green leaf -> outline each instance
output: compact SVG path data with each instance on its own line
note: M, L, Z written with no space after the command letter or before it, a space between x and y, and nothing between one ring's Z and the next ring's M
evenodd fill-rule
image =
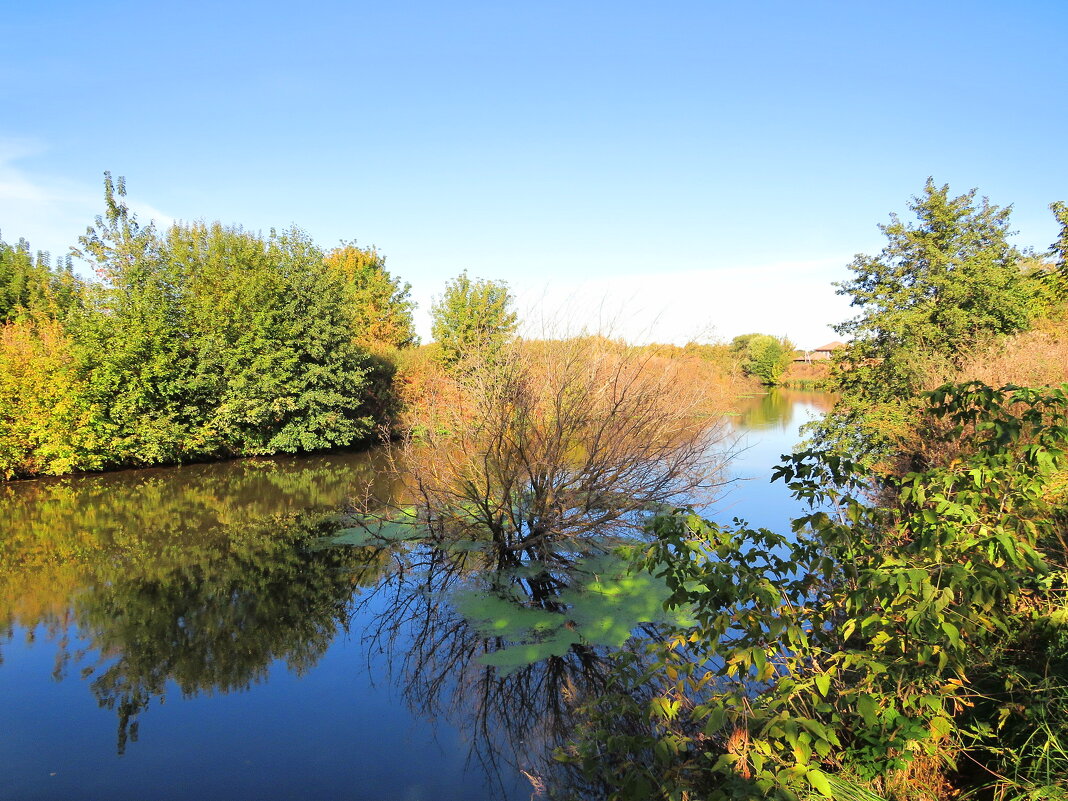
M877 710L877 705L874 698L870 695L862 695L858 698L857 705L857 710L864 720L865 724L869 726L874 726L878 723Z
M953 722L949 719L945 717L936 717L931 720L929 725L931 734L933 739L938 740L947 738L954 728Z
M723 707L717 706L711 708L708 714L704 728L705 735L711 735L722 729L726 723L728 718L726 710Z
M827 776L822 771L817 768L812 768L806 774L806 778L812 788L828 799L833 797L833 792Z
M826 673L816 675L815 681L816 686L821 696L826 697L830 688L831 676Z

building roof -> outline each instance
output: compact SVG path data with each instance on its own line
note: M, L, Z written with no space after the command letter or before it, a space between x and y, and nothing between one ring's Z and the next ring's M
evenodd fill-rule
M845 343L838 341L834 341L814 349L814 352L823 351L832 351L847 347Z

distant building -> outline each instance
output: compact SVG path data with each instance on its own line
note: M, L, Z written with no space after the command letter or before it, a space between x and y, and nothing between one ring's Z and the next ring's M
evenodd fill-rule
M801 351L794 361L801 362L807 362L827 360L831 359L837 350L847 347L845 343L838 341L834 341L810 351Z

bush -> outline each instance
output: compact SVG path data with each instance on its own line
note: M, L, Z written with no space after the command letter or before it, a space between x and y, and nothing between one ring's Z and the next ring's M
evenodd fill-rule
M762 530L723 528L684 512L658 518L651 528L658 540L645 552L642 567L658 571L675 590L669 604L688 607L695 622L648 646L658 661L640 676L622 656L616 690L588 704L589 724L566 757L607 786L609 798L722 799L826 797L949 798L964 790L992 798L1063 799L1068 770L1068 518L1053 489L1068 455L1068 397L1063 389L1049 392L968 384L941 388L928 396L934 429L960 446L956 459L902 475L877 475L826 450L789 457L776 472L814 511L794 521L794 536ZM887 502L871 505L865 499L873 489Z
M419 403L406 412L412 433L403 446L403 463L425 526L438 536L491 542L506 550L533 552L552 541L588 534L603 537L640 527L638 513L656 505L675 503L716 482L720 466L708 448L721 432L720 415L707 407L707 393L702 385L681 379L687 361L663 358L598 337L522 342L469 354L448 371L423 368ZM411 366L401 373L412 376Z

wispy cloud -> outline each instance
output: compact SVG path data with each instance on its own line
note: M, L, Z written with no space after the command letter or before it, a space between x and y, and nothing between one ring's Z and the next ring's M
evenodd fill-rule
M92 186L52 175L40 174L22 165L27 160L47 151L43 143L28 139L0 138L0 234L10 242L24 237L35 250L44 250L56 255L64 254L103 209L101 184ZM154 220L160 225L169 225L173 220L168 214L134 198L127 198L128 205L142 221Z

